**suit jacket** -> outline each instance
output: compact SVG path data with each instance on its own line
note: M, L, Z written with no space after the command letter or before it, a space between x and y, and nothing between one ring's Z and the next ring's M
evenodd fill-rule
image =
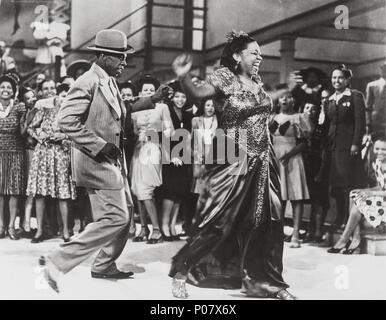
M58 124L61 130L73 141L72 156L71 161L73 178L78 186L95 189L106 189L116 190L124 187L124 180L123 169L127 172L125 160L119 162L101 156L100 152L108 141L122 150L127 130L126 126L131 122L127 120L127 113L125 105L119 96L114 97L103 73L97 65L93 64L90 70L77 79L60 108L58 115ZM132 106L131 111L145 109L154 107L149 97Z
M366 121L367 125L371 125L371 129L375 131L386 131L386 80L383 78L378 79L378 80L368 83L366 90L366 103L368 110Z
M329 137L331 142L332 150L341 151L349 151L352 145L356 145L361 148L363 135L365 134L365 102L362 93L356 90L346 89L342 97L336 103L335 98L335 94L330 97L327 103L326 110L326 114L329 121Z

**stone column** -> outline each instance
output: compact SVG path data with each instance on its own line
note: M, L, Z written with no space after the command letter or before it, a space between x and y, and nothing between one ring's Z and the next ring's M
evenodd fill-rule
M281 53L280 62L280 83L286 83L288 80L289 75L294 69L295 44L296 36L292 35L285 35L285 36L281 38L281 42L280 55Z

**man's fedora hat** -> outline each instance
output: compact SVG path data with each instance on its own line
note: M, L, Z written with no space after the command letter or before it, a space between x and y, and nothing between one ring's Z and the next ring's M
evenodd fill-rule
M104 52L116 54L131 54L136 51L127 43L127 37L125 33L119 30L113 29L105 29L100 31L96 35L95 42L95 46L88 47L89 50L100 52Z

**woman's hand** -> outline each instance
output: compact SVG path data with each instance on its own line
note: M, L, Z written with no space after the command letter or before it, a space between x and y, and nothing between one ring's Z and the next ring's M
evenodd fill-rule
M183 77L187 75L191 69L192 65L192 58L190 55L186 54L182 54L178 56L177 56L173 62L172 65L174 71L178 78Z
M358 190L356 195L356 199L360 201L365 201L370 197L374 195L370 190Z
M386 232L386 226L384 222L383 222L378 226L376 228L377 233L381 234L385 234Z
M350 151L350 155L353 156L357 156L359 153L359 147L356 145L352 145Z
M298 85L303 84L303 78L299 71L295 71L290 73L288 81L288 87L289 91L291 91Z
M286 154L282 156L279 160L282 164L284 167L288 166L288 164L290 157L289 158L288 154Z
M39 139L37 140L41 143L43 143L49 139L50 139L50 137L47 133L42 131L38 136Z
M54 135L50 137L50 140L54 142L58 142L63 140L67 137L66 136L64 133L56 132L53 134Z
M151 98L152 102L155 103L159 102L167 98L171 98L173 94L173 92L172 88L167 85L163 84L162 83L158 89L157 89L155 93Z
M182 160L176 157L175 157L171 159L171 164L172 162L175 166L179 167L177 166L182 166L183 164Z
M304 107L303 113L308 116L310 117L311 115L312 109L314 106L314 104L310 103L306 103Z

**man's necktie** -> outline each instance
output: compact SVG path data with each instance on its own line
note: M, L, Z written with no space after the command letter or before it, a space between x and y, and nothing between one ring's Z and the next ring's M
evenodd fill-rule
M110 77L108 82L109 86L111 92L113 97L116 104L117 109L118 108L117 112L119 117L121 117L121 109L118 96L119 92L114 78L112 77Z
M115 99L118 95L118 91L116 83L114 78L112 77L110 77L109 80L109 86L112 93Z

